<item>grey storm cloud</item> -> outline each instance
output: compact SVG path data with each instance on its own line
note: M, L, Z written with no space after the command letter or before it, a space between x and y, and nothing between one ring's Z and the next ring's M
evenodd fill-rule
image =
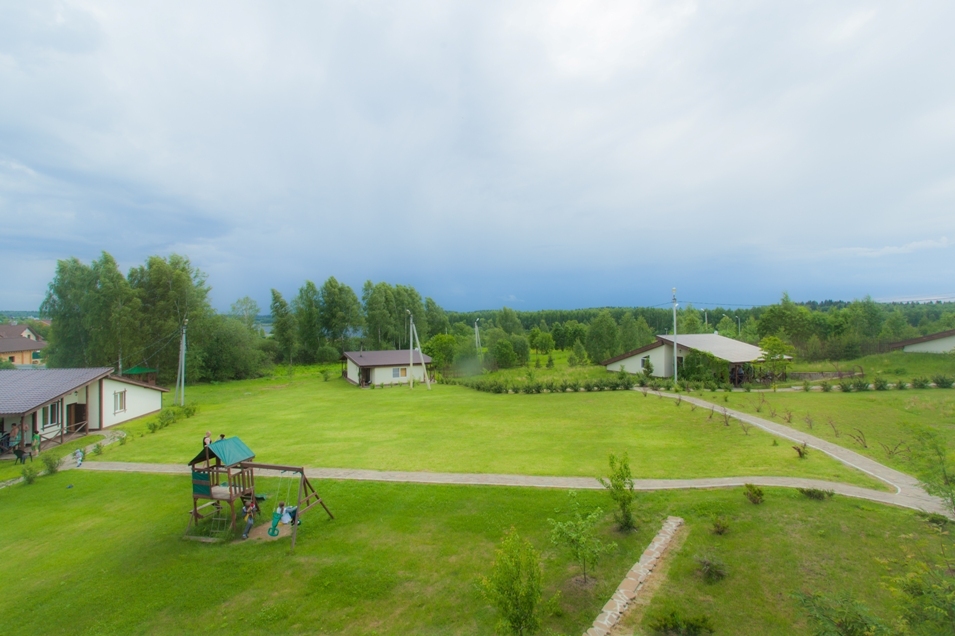
M37 308L59 257L93 258L106 249L128 268L154 253L182 252L209 275L217 307L249 294L264 304L271 286L291 293L304 281L333 275L357 287L365 278L410 283L451 309L513 304L521 308L664 303L673 284L702 300L747 303L771 302L786 288L795 298L950 293L955 269L947 236L955 236L955 86L950 81L955 51L950 35L955 6L946 2L900 3L495 2L135 3L41 2L0 3L0 267L11 274L0 294L0 309Z

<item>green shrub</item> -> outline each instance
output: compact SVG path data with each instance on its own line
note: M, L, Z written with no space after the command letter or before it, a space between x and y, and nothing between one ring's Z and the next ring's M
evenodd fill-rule
M523 634L537 632L541 622L542 576L540 562L540 555L527 540L521 538L512 526L497 549L497 555L490 575L481 579L481 586L485 599L497 609L500 615L499 631L504 633Z
M869 381L863 378L859 378L852 382L852 387L854 391L861 392L867 391L870 389L870 385Z
M575 392L579 392L580 388L581 388L581 384L578 380L574 379L569 382L569 386L572 391Z
M179 419L179 409L172 407L162 410L159 414L157 422L158 421L159 428L164 428L175 422Z
M705 634L713 634L715 629L710 618L705 615L686 617L674 610L668 614L649 620L648 626L652 633L663 636L701 636Z
M810 392L811 390L811 385L810 383L808 380L804 381L802 387L804 392Z
M118 442L120 446L124 446L127 442L127 439L128 435L126 434L122 434L124 435L120 436Z
M186 418L190 418L195 415L199 412L199 405L195 403L190 403L181 408L182 413Z
M93 448L92 451L94 455L102 455L103 451L103 447L101 443L96 443Z
M595 383L590 380L586 380L581 384L581 388L585 391L589 392L594 390L595 388Z
M821 390L826 393L831 392L832 388L831 384L827 381L822 381L820 384Z
M34 483L39 474L39 469L31 463L31 464L23 466L21 473L23 480L26 485L30 485Z
M929 378L919 377L912 380L911 385L913 389L926 389L930 387L930 383Z
M751 383L747 382L742 385L742 386L745 392L751 392L751 391L753 387Z
M548 354L546 366L546 368L553 368L555 363L552 355Z
M705 582L713 584L726 578L727 574L727 569L724 562L712 555L697 555L694 558L698 566L698 571Z
M634 489L634 483L627 453L618 458L612 452L609 457L610 475L607 479L598 478L599 483L608 490L611 498L616 505L615 516L619 529L626 531L632 530L636 527L633 515Z
M933 378L933 382L937 388L949 389L952 388L955 381L951 377L943 375L935 375Z
M900 379L896 381L895 385L895 389L900 390L904 390L907 388L907 384L904 380Z
M841 392L847 393L852 392L853 384L850 380L844 380L837 383L839 387Z
M724 535L728 533L730 528L728 520L725 517L719 516L714 518L712 528L712 533L718 535Z
M763 503L764 499L764 494L762 489L752 484L744 484L744 496L752 503L756 505Z
M147 428L150 433L155 433L160 427L157 421L151 420L146 423Z
M820 501L828 498L832 498L835 494L833 490L823 490L815 488L797 488L798 492L804 496L811 499Z
M881 376L877 376L873 382L873 388L877 391L884 391L889 389L889 383L886 379Z
M44 465L47 474L52 475L57 473L60 467L63 458L49 451L40 455L40 458Z

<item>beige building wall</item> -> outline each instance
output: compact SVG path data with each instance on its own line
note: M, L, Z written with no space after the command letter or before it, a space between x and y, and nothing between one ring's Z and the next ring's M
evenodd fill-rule
M103 427L107 428L161 410L162 406L162 391L107 378L102 381L102 391ZM125 391L125 408L121 408L119 397Z
M955 351L955 335L910 345L903 347L903 352L947 353Z

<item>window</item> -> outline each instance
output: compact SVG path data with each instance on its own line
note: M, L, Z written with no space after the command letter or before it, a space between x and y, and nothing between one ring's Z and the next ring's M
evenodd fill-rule
M391 377L396 378L400 377L400 372L403 370L397 367L392 369L393 375Z
M403 377L407 377L407 368L402 367L400 370L400 376Z
M642 369L646 368L650 360L650 356L645 356L641 358L640 364L640 368Z
M122 412L126 410L126 390L114 392L114 413Z
M61 422L61 414L60 403L57 402L50 405L43 407L40 412L40 419L42 428L47 428L59 426Z

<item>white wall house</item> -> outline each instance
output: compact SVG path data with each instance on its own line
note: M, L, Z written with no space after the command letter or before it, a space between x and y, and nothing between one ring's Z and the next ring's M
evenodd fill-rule
M889 349L900 349L905 352L942 353L948 353L955 352L955 330L949 330L933 334L891 344Z
M677 356L677 364L681 365L684 358L692 350L703 351L727 362L731 368L759 361L763 358L763 351L756 346L716 334L678 334L676 338ZM610 371L619 371L622 367L629 373L642 374L647 360L652 364L652 375L656 377L673 377L673 365L674 337L670 335L660 335L655 342L634 350L609 359L601 363Z
M112 375L113 368L0 370L0 435L9 434L15 425L29 432L23 438L23 444L28 446L34 432L39 434L42 440L63 439L69 435L104 429L158 411L162 408L162 395L167 389Z
M432 361L430 357L415 351L412 365L411 350L394 350L392 351L369 351L345 352L341 358L343 365L343 376L349 381L359 386L378 385L407 384L412 378L417 382L425 382L425 369L423 365L430 365Z

